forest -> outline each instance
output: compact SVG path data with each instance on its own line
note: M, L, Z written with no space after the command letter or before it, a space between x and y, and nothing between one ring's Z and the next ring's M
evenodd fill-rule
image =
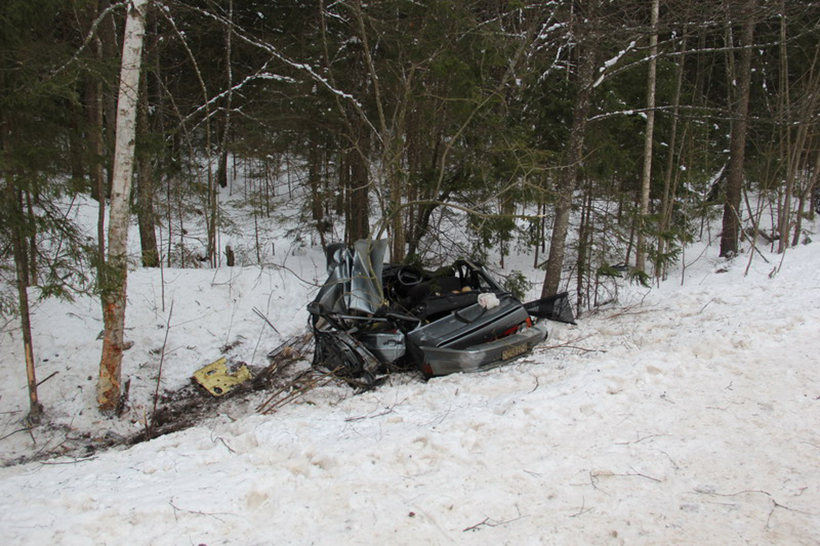
M101 410L113 410L119 397L128 268L213 268L264 263L270 251L259 242L239 252L219 244L230 219L224 199L238 192L260 222L276 214L273 197L284 190L303 197L295 238L317 245L387 237L392 262L428 264L463 253L480 260L528 251L545 274L543 295L569 289L578 309L592 308L608 295L601 285L609 276L622 274L647 285L664 278L689 241L702 236L710 221L721 221L720 254L728 259L765 245L781 253L811 237L803 224L817 209L820 163L820 3L806 0L719 0L714 2L614 0L285 0L3 0L0 19L0 317L18 323L26 349L32 421L39 409L29 319L29 288L40 297L98 294L105 320L98 398ZM69 220L65 207L87 197L98 207L96 235L91 238ZM127 254L127 225L138 223L140 255Z

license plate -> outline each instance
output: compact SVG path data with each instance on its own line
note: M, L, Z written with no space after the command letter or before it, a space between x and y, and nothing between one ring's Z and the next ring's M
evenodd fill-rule
M522 354L527 351L527 344L521 344L523 345L514 346L504 350L502 353L502 360L507 360L513 358Z

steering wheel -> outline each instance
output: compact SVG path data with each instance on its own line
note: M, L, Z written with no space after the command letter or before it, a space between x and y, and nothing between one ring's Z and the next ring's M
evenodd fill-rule
M422 282L423 280L421 273L414 268L406 266L400 268L397 274L397 278L400 284L404 286L414 286Z

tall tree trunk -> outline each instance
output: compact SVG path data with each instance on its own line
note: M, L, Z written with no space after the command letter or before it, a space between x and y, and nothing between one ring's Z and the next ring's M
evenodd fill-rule
M799 204L796 212L781 219L780 230L779 252L783 252L787 248L792 216L796 217L792 247L799 243L799 238L802 227L802 214L807 196L813 185L809 174L811 170L810 163L809 150L816 149L811 146L813 138L811 134L812 120L817 118L820 97L816 91L820 85L820 73L817 69L820 58L820 43L815 48L815 55L808 73L804 78L808 80L804 85L805 92L796 100L800 105L795 137L793 141L789 140L790 144L786 154L787 161L786 192L785 202L782 209L785 213L791 211L791 201L795 192L799 194ZM796 181L801 172L807 182L805 191L795 190ZM790 132L794 123L789 115L786 126ZM813 176L816 181L817 175L816 167ZM785 29L780 39L785 40ZM785 57L785 51L781 54ZM782 18L785 19L785 12ZM788 90L788 81L786 85Z
M42 407L38 398L32 335L31 328L29 303L27 291L28 283L28 266L25 247L25 236L23 226L25 220L23 211L22 192L14 187L13 181L7 176L3 176L6 180L6 206L11 208L10 220L12 247L16 271L16 283L18 294L18 308L20 317L23 340L30 408L27 420L32 425L39 423L42 412Z
M103 81L101 76L97 74L89 74L87 78L85 96L88 121L88 136L90 152L89 172L91 185L91 197L98 201L97 228L97 254L96 258L98 282L102 276L101 269L105 261L105 230L106 200L109 194L108 180L105 173L105 166L107 158L104 126L105 121ZM106 31L106 25L104 22L91 43L91 50L96 60L101 66L105 55L104 44L104 39L111 38L111 33ZM92 21L97 18L100 12L108 7L108 0L104 0L100 6L97 1L89 4L86 14L86 23L83 27L83 32L87 33L90 29Z
M780 27L780 85L778 101L780 104L782 116L781 120L785 138L783 142L785 146L785 150L781 147L781 159L785 159L786 167L786 183L784 189L783 201L779 209L778 229L780 236L778 240L778 253L783 253L789 245L789 239L788 235L791 216L791 210L795 176L794 164L792 160L792 146L791 109L789 73L786 37L786 11L785 0L781 0ZM802 151L799 146L795 146L798 159Z
M739 222L739 214L745 157L745 151L748 122L748 115L751 81L751 69L752 47L755 22L754 18L755 0L747 0L743 8L743 25L740 46L741 46L740 61L737 74L738 86L731 130L730 145L730 154L727 177L726 200L724 206L720 252L721 257L730 257L738 253Z
M323 148L319 146L318 136L316 131L310 131L309 136L308 167L308 184L310 188L310 206L311 218L319 236L321 245L324 250L328 246L327 233L330 223L325 217L325 210L324 206L325 198L325 194L323 190L321 173L323 168L324 161L323 156Z
M573 121L568 146L565 155L565 166L560 172L558 183L559 198L556 205L555 216L544 282L542 288L542 298L557 293L559 288L565 255L566 243L574 192L576 187L578 171L583 156L585 133L592 95L596 48L594 41L581 30L577 46L578 71L577 76L577 94L574 108Z
M127 245L129 217L129 199L134 163L134 153L142 52L145 32L145 15L149 0L132 0L128 7L122 56L117 111L115 150L108 233L109 249L102 294L103 300L104 334L97 395L100 410L111 411L117 409L120 399L121 369L124 334L127 270Z
M85 156L85 147L84 140L82 136L82 119L84 116L82 109L73 103L65 104L71 128L68 133L69 155L72 181L77 188L83 187L86 171L84 158Z
M578 238L578 244L576 294L576 308L580 309L590 301L587 296L589 289L589 284L585 282L586 276L589 269L589 256L591 244L591 216L593 200L593 191L591 183L587 183L585 188L581 212L581 220Z
M688 40L684 37L681 42L681 52L679 56L675 79L675 90L672 107L672 126L670 132L667 163L664 175L664 185L661 203L660 226L660 235L658 239L658 253L659 261L656 265L655 273L657 278L665 277L668 265L667 261L663 256L668 247L667 240L672 218L674 194L673 187L674 168L676 154L678 130L678 121L685 60L685 53Z
M228 25L225 30L225 59L227 86L227 93L223 121L223 132L220 144L219 164L217 174L217 179L220 187L227 188L228 184L228 145L231 128L232 91L233 83L232 60L232 26ZM232 24L233 20L233 0L228 0L228 22Z
M91 195L98 201L97 242L98 263L103 263L105 258L105 218L107 191L106 192L107 182L104 171L105 154L103 136L103 100L102 83L98 78L90 78L87 85L87 103L89 122L89 143L92 157L90 166L91 180ZM101 50L97 47L98 57L101 58Z
M406 249L404 219L405 214L401 207L402 205L402 191L405 185L402 181L397 169L392 174L390 182L390 203L387 211L392 215L391 226L391 260L397 263L402 262L406 256Z
M104 116L105 134L104 146L106 175L105 186L105 197L109 199L113 177L113 159L116 135L117 99L113 86L110 86L108 92L104 92L102 96L102 105ZM100 45L102 54L101 59L114 59L118 57L120 46L117 22L113 15L108 15L99 28ZM101 13L110 6L112 0L100 0L98 9Z
M37 285L38 281L38 260L37 231L35 225L30 228L27 239L28 245L27 252L24 245L24 251L27 265L27 274L28 286ZM35 215L34 211L32 193L28 191L24 191L25 202L25 206L28 217L33 219Z
M653 0L651 10L651 20L652 34L650 38L650 56L647 80L647 105L646 126L644 148L644 158L641 185L641 194L639 214L639 223L637 233L636 258L636 268L640 271L646 271L646 254L645 239L648 223L651 182L656 93L656 75L658 44L658 28L659 0Z
M819 185L817 184L820 173L820 153L815 152L815 162L813 170L809 168L808 163L806 166L808 181L805 189L801 194L796 223L793 237L792 246L798 245L800 241L800 236L802 232L802 222L804 215L803 213L807 200L810 208L809 217L813 219L815 207L817 206L815 197L817 193L814 189Z
M15 282L18 293L18 308L20 315L25 357L30 408L28 422L33 425L39 422L42 412L42 408L38 397L30 319L30 314L27 289L29 284L28 270L29 266L25 248L25 231L23 227L24 220L22 193L16 186L14 174L6 170L11 162L7 157L13 152L9 151L12 128L6 113L0 108L0 182L3 188L2 195L3 223L7 225L10 232L16 275ZM5 89L5 70L0 70L0 89ZM6 64L2 63L2 68L6 69Z
M156 233L156 217L154 205L156 186L154 163L154 157L148 153L141 153L137 160L137 216L140 239L142 266L147 267L160 267L160 256ZM158 72L152 72L150 81L148 71L142 74L143 91L140 95L137 128L141 134L149 134L155 130L155 118L162 115L159 103L161 95ZM152 55L156 70L158 70L158 45L157 22L153 12L148 12L146 23L148 29L147 34L146 55ZM152 105L156 112L155 116L151 115Z
M347 171L345 192L346 202L346 243L352 245L355 241L369 237L370 233L369 218L369 176L368 169L362 150L355 147L347 151L346 165Z
M42 407L38 398L32 333L31 329L29 304L25 280L27 266L24 248L24 239L19 225L16 225L12 238L12 244L16 267L16 282L18 290L18 299L26 365L26 370L29 398L29 412L28 421L32 424L38 423L42 412ZM21 197L17 191L18 195L9 197L14 198L14 206L22 214Z
M138 174L136 178L137 186L137 217L139 230L142 262L143 267L159 267L159 253L157 244L154 207L154 169L151 155L147 153L141 153L138 159ZM143 73L143 92L140 97L140 106L138 116L138 127L141 132L149 133L149 109L147 75Z

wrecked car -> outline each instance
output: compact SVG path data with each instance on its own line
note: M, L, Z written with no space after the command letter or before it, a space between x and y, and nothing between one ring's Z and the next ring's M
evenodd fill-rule
M314 365L345 377L363 378L369 382L379 373L396 369L418 368L427 376L476 371L501 365L528 353L547 337L546 319L575 324L566 292L524 304L498 282L483 265L468 259L459 259L451 265L432 272L414 266L383 263L388 241L360 240L351 249L340 243L329 246L326 253L328 278L314 300L308 305L315 341Z

